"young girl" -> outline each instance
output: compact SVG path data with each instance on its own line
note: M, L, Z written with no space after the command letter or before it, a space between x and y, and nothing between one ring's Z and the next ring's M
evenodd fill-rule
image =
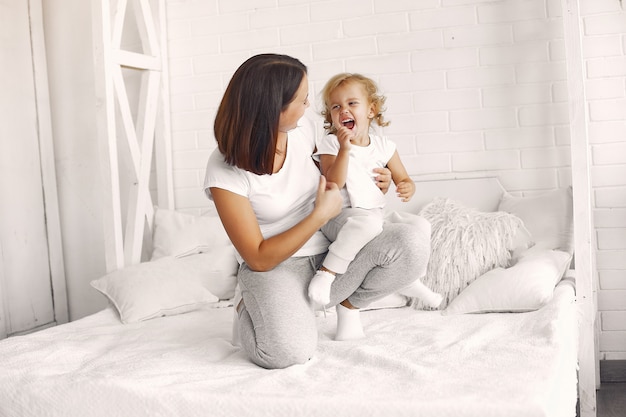
M308 290L309 297L318 305L325 306L329 303L331 286L337 274L344 274L359 251L383 230L385 197L372 179L374 168L387 167L390 171L399 197L405 202L409 201L415 193L415 185L407 173L393 142L375 134L370 128L373 120L380 126L388 125L382 114L385 97L379 94L374 81L362 75L343 73L335 76L328 81L322 92L324 108L322 113L328 135L317 141L317 152L314 156L320 161L321 171L328 181L336 183L341 190L343 201L343 212L327 223L321 230L332 243L322 266L313 277ZM426 287L419 281L415 281L412 285L402 290L403 294L421 298L428 306L437 307L443 298ZM361 335L356 332L350 337L357 337Z

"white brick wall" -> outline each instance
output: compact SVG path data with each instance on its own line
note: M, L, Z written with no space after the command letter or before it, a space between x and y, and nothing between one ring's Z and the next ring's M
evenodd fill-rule
M384 132L397 142L403 160L411 174L429 177L498 176L506 189L515 194L533 193L571 184L564 43L560 0L324 0L167 0L173 133L175 195L177 208L201 213L209 204L200 191L207 157L215 146L212 130L214 114L231 74L247 57L260 52L282 52L299 58L308 66L313 102L326 79L340 71L361 72L377 80L388 99L387 117L393 122ZM594 217L596 228L601 340L600 349L603 359L626 359L626 94L626 15L616 0L580 0L583 21L592 166Z

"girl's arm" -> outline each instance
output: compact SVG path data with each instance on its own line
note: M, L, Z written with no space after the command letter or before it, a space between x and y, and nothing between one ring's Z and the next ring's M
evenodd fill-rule
M345 185L347 174L349 151L340 148L338 153L336 156L331 154L320 154L320 172L331 182L337 184L338 188L343 188Z
M396 186L396 192L398 196L403 202L407 202L411 199L415 192L415 185L413 180L409 176L401 160L397 151L396 150L387 165L387 166L391 172L393 182Z
M210 190L220 218L231 241L245 262L253 271L268 271L291 256L307 242L309 238L329 220L338 214L341 209L342 201L339 190L335 184L326 182L325 178L321 177L314 209L307 217L287 231L267 239L263 238L257 219L247 198L221 188L211 187Z
M349 161L349 151L351 146L350 139L355 136L350 130L344 127L340 127L337 132L336 136L340 146L337 155L325 154L320 154L320 169L322 174L326 177L328 181L336 183L339 189L344 187L346 180Z

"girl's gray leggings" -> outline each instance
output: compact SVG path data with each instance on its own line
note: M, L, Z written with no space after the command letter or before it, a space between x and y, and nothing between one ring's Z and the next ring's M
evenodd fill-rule
M316 349L318 335L314 311L307 296L308 284L324 258L325 254L308 257L292 257L268 272L254 272L244 262L239 269L238 279L244 302L239 312L239 333L243 347L253 362L264 368L282 368L303 363L312 357ZM385 223L383 231L362 249L351 264L345 274L338 275L332 285L330 305L335 305L346 299L354 306L361 308L412 283L425 275L430 252L430 233L409 224Z

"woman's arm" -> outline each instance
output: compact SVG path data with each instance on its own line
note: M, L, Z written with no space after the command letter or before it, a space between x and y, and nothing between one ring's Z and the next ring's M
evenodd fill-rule
M247 198L221 188L211 187L210 190L220 218L231 241L248 266L254 271L268 271L291 256L307 242L309 238L329 220L340 213L342 202L338 187L333 183L327 183L322 175L319 185L314 209L307 217L290 229L280 234L267 239L263 238L257 219Z
M409 176L401 160L397 151L396 150L387 165L387 166L391 172L392 179L396 187L396 192L403 202L407 202L411 199L415 192L415 185L413 180Z

